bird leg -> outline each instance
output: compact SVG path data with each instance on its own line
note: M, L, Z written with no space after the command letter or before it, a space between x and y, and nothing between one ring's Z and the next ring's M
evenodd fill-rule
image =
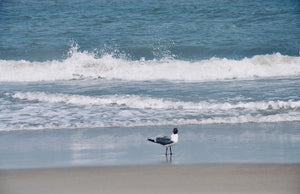
M165 154L167 157L168 147L166 147L166 152Z
M170 155L172 155L172 150L170 145Z

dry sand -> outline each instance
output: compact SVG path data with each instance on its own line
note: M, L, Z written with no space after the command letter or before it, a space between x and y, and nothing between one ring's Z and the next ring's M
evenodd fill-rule
M273 194L278 193L282 194L293 193L300 194L300 165L197 165L193 166L160 166L126 167L99 167L77 168L53 169L23 170L4 170L0 171L0 193L3 194L47 194L52 193L59 194L96 193L115 194L120 193L124 194L143 193L149 193L153 194L158 193L170 193L174 194L179 193L268 193Z

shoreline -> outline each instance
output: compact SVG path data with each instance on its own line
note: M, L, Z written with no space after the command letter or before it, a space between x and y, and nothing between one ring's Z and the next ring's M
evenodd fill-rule
M179 143L172 148L174 155L168 158L165 157L165 148L159 145L155 145L147 140L147 138L168 135L173 126L154 126L119 128L66 129L56 130L19 131L0 133L0 152L3 157L0 157L0 169L17 169L48 168L114 166L167 165L172 164L176 165L215 164L300 164L300 139L299 132L300 122L291 123L267 123L259 124L255 123L241 124L207 125L187 125L177 126L179 130Z
M199 165L183 165L141 166L125 166L103 167L79 167L44 169L0 170L0 192L5 194L16 193L44 193L48 194L53 193L134 193L209 193L300 193L300 164L204 164Z

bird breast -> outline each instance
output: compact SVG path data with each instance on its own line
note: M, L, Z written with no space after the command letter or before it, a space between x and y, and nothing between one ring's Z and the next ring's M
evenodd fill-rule
M179 142L178 141L178 134L172 134L171 137L171 141L173 141L175 143Z

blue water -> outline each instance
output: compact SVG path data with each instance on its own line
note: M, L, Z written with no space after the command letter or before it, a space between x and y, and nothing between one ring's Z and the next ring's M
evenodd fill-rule
M228 0L177 0L153 1L127 0L115 1L95 0L87 1L83 0L65 1L41 1L37 0L7 1L2 0L0 7L0 32L1 38L0 59L23 59L33 61L42 61L61 58L67 51L71 41L76 41L84 51L115 52L117 49L117 55L122 54L129 55L131 59L139 59L143 57L147 59L159 58L165 55L174 55L178 58L189 60L208 59L214 56L218 57L235 58L251 57L255 55L263 55L279 52L284 55L299 56L300 32L300 3L296 0L280 1L282 0L268 1L255 0L251 1L236 0L232 1Z
M146 138L158 135L168 135L173 127L180 127L180 143L173 149L178 152L172 157L172 164L229 163L299 163L300 125L300 1L221 1L217 0L199 1L188 0L144 1L137 0L105 1L82 0L68 1L36 1L32 0L14 1L2 1L0 6L0 169L11 168L23 168L104 165L152 165L170 163L170 157L165 160L163 147L146 142Z

